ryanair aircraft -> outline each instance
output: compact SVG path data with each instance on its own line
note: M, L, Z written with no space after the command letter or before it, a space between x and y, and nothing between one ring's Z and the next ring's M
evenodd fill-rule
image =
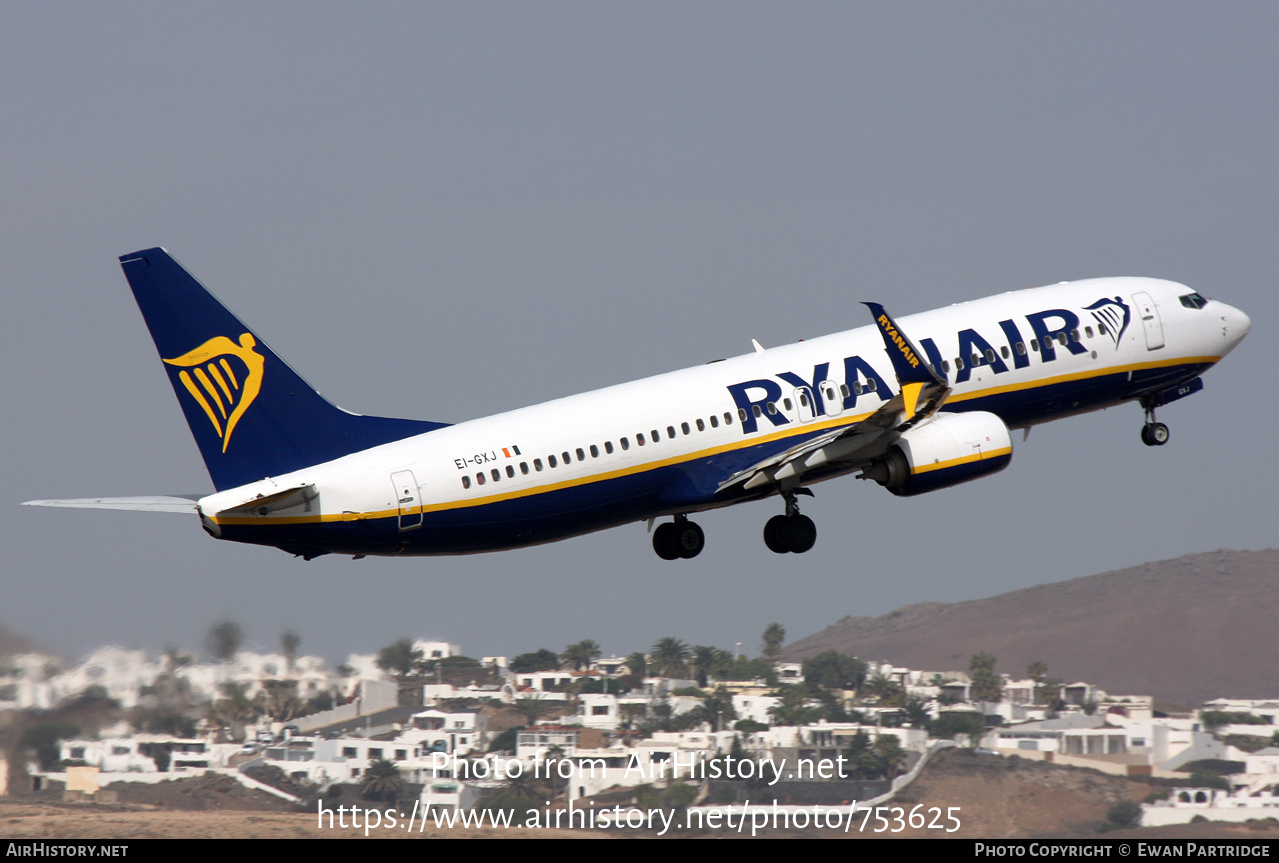
M898 495L916 495L1001 471L1012 460L1012 430L1135 400L1144 409L1143 443L1165 445L1169 428L1155 419L1156 408L1202 389L1201 376L1250 332L1245 313L1172 282L1146 278L1091 279L1007 293L895 320L880 304L868 303L874 325L754 353L457 424L355 415L328 403L160 247L121 257L120 261L217 491L201 498L161 497L29 501L36 505L194 513L214 538L278 547L308 560L324 554L431 555L475 553L546 543L631 522L648 521L654 548L662 559L694 558L704 547L704 534L689 514L776 495L785 508L764 525L764 544L775 553L802 553L814 546L816 528L797 503L813 483L852 473Z

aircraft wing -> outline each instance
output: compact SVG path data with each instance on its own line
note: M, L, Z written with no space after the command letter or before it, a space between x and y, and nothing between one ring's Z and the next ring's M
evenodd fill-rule
M111 497L51 500L35 500L23 502L23 506L37 506L161 512L196 513L196 502L204 495L176 496L153 495L133 497Z
M791 485L800 485L804 473L821 465L832 463L868 462L884 454L896 435L931 417L941 408L951 391L947 380L923 360L922 356L880 304L864 303L872 310L894 367L899 386L898 392L863 421L819 435L736 473L720 484L717 493L739 484L748 489L789 480Z

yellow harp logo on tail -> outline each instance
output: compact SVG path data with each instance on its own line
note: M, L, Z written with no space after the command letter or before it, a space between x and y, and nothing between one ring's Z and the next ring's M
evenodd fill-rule
M259 393L264 373L265 358L253 350L257 343L252 334L246 332L240 336L239 345L224 336L215 337L180 357L162 360L167 364L183 367L178 378L208 417L223 442L222 450L225 454L234 428Z

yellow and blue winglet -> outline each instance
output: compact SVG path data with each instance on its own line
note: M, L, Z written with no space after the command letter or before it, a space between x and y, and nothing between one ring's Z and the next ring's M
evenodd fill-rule
M928 363L921 353L880 304L871 302L863 302L874 314L875 323L883 338L887 352L892 362L899 383L903 388L908 384L927 384L936 383L944 386L946 382Z
M947 383L929 363L881 305L873 302L864 302L874 315L876 325L881 333L898 381L905 416L908 423L914 422L924 391L932 384L946 389ZM936 409L941 402L930 399L925 406L925 415Z

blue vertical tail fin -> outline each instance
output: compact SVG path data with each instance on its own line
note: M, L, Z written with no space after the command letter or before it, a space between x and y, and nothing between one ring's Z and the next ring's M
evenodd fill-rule
M354 452L443 427L441 423L355 415L334 406L313 389L161 247L121 256L120 262L216 488L222 490L328 461Z

